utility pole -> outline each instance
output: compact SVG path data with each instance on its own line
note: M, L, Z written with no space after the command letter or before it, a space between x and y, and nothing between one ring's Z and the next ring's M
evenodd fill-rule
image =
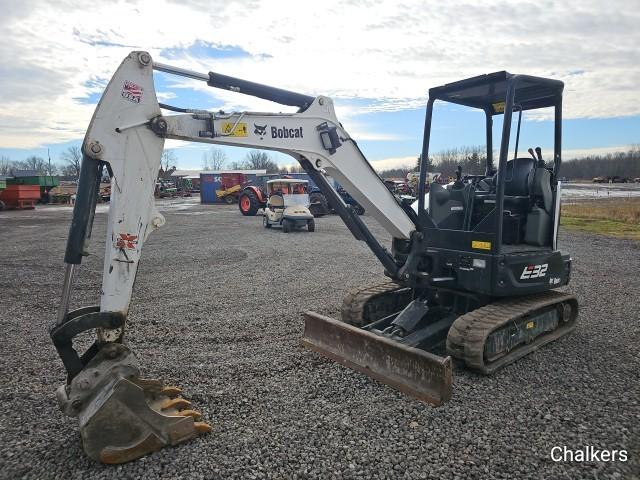
M49 171L49 187L44 189L47 193L47 203L49 203L51 198L50 193L53 184L52 175L52 170L51 163L50 150L48 147L47 151L48 155Z

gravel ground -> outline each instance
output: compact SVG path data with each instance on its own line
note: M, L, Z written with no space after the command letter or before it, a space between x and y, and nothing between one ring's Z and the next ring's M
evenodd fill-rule
M47 326L54 317L61 287L63 253L71 210L49 207L34 211L0 213L0 300L4 338L0 368L0 399L4 407L0 416L0 478L187 478L432 478L436 479L537 478L640 478L640 362L639 353L640 243L563 231L560 245L571 250L575 261L570 290L578 295L582 310L576 331L487 379L456 368L453 400L436 410L298 346L303 326L301 312L306 309L337 317L342 297L347 289L382 278L382 268L364 244L354 240L336 216L318 219L315 233L300 232L288 235L263 229L260 218L242 218L235 207L163 204L168 224L150 237L141 263L128 324L128 342L140 358L145 375L183 386L186 395L214 426L214 432L176 448L168 448L133 463L115 467L96 464L84 457L75 421L64 417L57 407L53 391L64 382L63 368L47 335ZM75 306L94 304L99 296L106 214L98 213L94 229L95 253L83 264L74 299ZM577 450L588 445L600 449L628 450L628 462L552 462L550 452L555 445ZM386 238L376 223L367 220L380 238Z

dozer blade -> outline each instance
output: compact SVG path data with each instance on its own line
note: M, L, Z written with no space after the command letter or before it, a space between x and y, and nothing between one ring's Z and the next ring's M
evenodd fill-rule
M200 417L200 413L189 408L190 402L178 396L182 390L176 387L166 387L159 381L139 378L139 370L135 357L123 344L114 343L103 347L69 385L62 386L58 391L58 400L63 411L69 415L78 417L84 450L90 458L104 463L113 464L128 462L169 445L175 445L212 429L207 423L195 421Z
M416 348L410 347L376 334L313 312L305 312L305 329L301 344L333 360L376 379L418 399L437 406L449 400L452 392L452 362L450 357L444 358Z

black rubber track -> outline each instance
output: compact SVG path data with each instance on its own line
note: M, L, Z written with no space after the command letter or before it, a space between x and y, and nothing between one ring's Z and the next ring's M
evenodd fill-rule
M578 305L576 297L570 294L554 291L549 291L540 294L523 297L500 300L463 315L456 319L450 328L447 338L447 352L453 357L463 361L467 367L488 375L530 353L542 346L565 335L574 329L578 314ZM484 347L488 336L493 332L524 316L532 314L542 309L561 304L566 304L571 308L567 316L563 317L558 328L552 331L541 334L530 343L520 345L503 356L490 363L486 363L484 357Z
M401 310L412 300L412 294L411 289L400 285L390 280L386 280L375 284L350 290L344 297L341 312L342 321L349 324L360 327Z

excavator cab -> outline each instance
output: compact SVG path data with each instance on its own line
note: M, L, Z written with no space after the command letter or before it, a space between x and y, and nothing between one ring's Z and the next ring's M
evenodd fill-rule
M444 186L434 183L428 186L429 194L425 197L428 162L424 162L420 177L418 215L426 246L439 252L458 252L455 264L471 264L468 270L453 269L456 279L452 284L459 288L501 297L546 291L550 284L558 287L567 283L570 273L570 256L556 250L559 220L560 184L557 179L561 161L561 114L563 83L557 80L521 75L513 75L503 71L451 83L429 90L422 158L428 158L434 105L436 101L452 103L483 111L485 117L486 161L484 172L465 173L459 166L454 183ZM554 128L551 159L545 160L539 147L522 154L520 143L523 112L545 108L553 108ZM502 117L498 158L494 160L494 121L495 117ZM546 265L544 275L526 276L529 265ZM476 266L485 264L484 270Z

